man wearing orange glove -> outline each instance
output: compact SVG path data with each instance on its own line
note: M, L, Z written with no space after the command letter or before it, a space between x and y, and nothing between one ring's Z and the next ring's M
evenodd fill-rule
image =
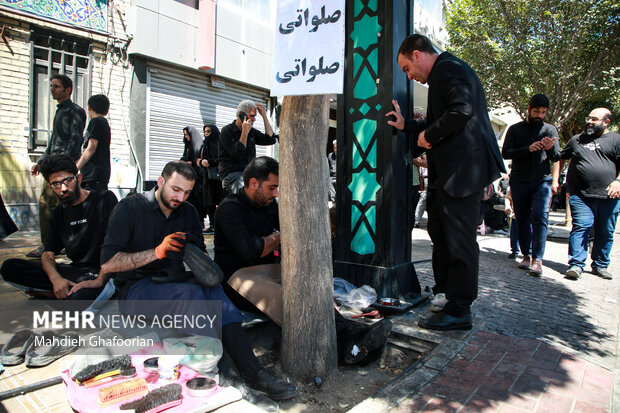
M261 366L254 355L245 333L241 327L242 315L225 294L220 284L212 286L196 283L191 273L185 270L183 262L184 250L191 247L206 251L198 214L194 206L185 202L192 190L196 178L192 167L182 161L172 161L167 164L158 180L158 186L149 192L125 198L117 206L111 216L101 255L102 267L106 273L115 273L115 282L120 300L120 310L128 314L136 314L145 308L138 303L145 300L166 300L166 308L149 308L155 315L182 314L192 314L197 308L207 314L210 303L221 302L222 325L221 336L224 347L230 355L243 378L249 386L275 400L287 399L298 394L295 386L277 378ZM197 335L210 335L197 327L180 329L183 333Z

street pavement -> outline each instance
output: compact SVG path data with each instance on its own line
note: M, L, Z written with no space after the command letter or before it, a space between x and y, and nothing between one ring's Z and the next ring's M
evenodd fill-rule
M561 225L564 219L563 212L551 213L550 222L551 228L545 254L543 275L540 279L528 276L525 271L517 268L517 262L507 258L510 251L509 239L502 235L479 236L480 256L479 295L471 310L477 320L473 333L461 337L462 346L458 346L453 358L443 355L444 362L430 368L422 367L418 371L425 371L429 379L414 382L415 389L395 402L385 403L377 411L414 412L482 411L488 412L620 412L618 344L620 285L620 231L616 231L610 269L615 279L605 280L586 272L578 281L564 280L563 273L568 269L567 258L569 228ZM415 229L414 234L414 260L430 259L430 240L423 230ZM415 265L422 287L434 285L429 261Z
M505 235L494 234L479 236L480 254L479 296L473 306L474 329L470 331L432 332L417 328L417 319L430 311L426 302L394 320L394 331L410 336L417 346L426 353L422 359L373 396L352 408L350 412L534 412L620 412L620 364L618 360L618 331L620 312L620 231L616 231L610 269L615 279L608 281L585 272L578 281L564 280L563 275L567 268L567 239L569 228L560 225L564 218L563 213L551 213L551 229L544 260L544 272L541 278L534 278L517 268L517 261L508 260L509 240ZM413 230L412 258L422 287L434 285L430 266L431 244L425 229ZM23 410L23 406L41 406L63 396L60 384L44 396L41 391L0 404L0 412L43 411L37 408ZM38 234L18 233L0 242L0 260L26 252L37 242ZM0 281L0 292L3 302L18 303L12 288ZM64 412L67 406L59 401L46 411ZM0 378L0 390L16 386L5 381L6 371ZM6 342L9 331L1 332L0 342ZM207 246L212 249L212 237L206 237ZM55 398L46 396L55 390ZM10 313L4 312L4 317L11 317Z

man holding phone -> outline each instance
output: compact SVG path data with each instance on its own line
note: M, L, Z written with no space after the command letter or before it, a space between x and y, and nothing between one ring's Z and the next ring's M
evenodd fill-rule
M279 137L275 134L267 116L264 105L249 100L245 100L239 103L236 112L236 119L231 123L223 127L220 136L218 154L219 172L224 191L228 194L235 194L244 187L243 178L243 171L250 161L256 157L256 144L263 145L274 145ZM257 112L262 116L265 129L265 134L253 127Z
M545 249L548 229L548 214L551 196L551 187L552 179L550 162L557 162L560 158L560 149L558 141L558 133L555 127L543 122L551 102L545 94L537 94L531 97L527 109L527 119L513 125L508 128L502 150L503 159L512 160L512 168L509 182L517 223L519 245L523 254L523 260L518 264L519 268L526 270L528 275L539 277L543 274L542 261Z

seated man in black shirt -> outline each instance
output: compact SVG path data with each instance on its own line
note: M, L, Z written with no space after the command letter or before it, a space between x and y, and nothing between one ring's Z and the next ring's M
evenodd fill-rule
M292 385L275 377L260 365L253 352L241 324L242 318L241 314L225 295L220 285L209 287L188 280L179 282L185 272L181 251L187 241L205 251L202 229L196 209L186 201L193 188L196 177L193 168L183 161L172 161L167 164L158 180L158 186L149 192L124 198L113 211L102 250L102 269L107 273L114 273L119 294L121 311L131 314L138 308L140 300L163 300L174 301L175 308L157 308L153 310L161 315L189 313L191 301L205 302L218 299L222 305L222 342L242 376L249 386L275 400L286 399L297 395L297 389ZM171 280L166 283L154 282L154 277L162 278L168 276ZM191 334L202 334L196 331Z
M256 313L261 312L254 303L258 301L267 302L273 311L269 316L277 323L281 322L275 315L282 306L282 296L280 287L280 275L277 268L267 268L243 275L251 281L251 287L246 293L247 299L226 283L237 270L253 266L280 262L274 253L280 247L279 218L277 201L279 180L279 166L277 161L267 156L262 156L254 159L248 164L243 173L244 186L241 191L224 199L220 204L216 212L214 245L215 261L222 269L224 273L223 287L231 301L240 309ZM336 310L335 315L339 357L346 363L353 364L365 362L374 357L378 357L391 330L391 324L387 319L369 326L346 319ZM361 351L354 352L354 347Z
M223 190L227 193L236 193L243 188L243 171L250 161L256 157L256 144L263 145L272 145L276 143L278 137L273 131L263 105L249 100L245 100L239 103L236 113L236 119L230 124L223 127L220 134L218 153L219 172ZM265 134L253 127L257 112L262 116L265 129Z
M215 261L222 269L224 273L224 280L222 284L226 293L239 309L250 311L256 311L255 306L249 303L227 284L227 280L239 269L257 265L277 263L273 252L280 244L278 205L275 200L278 195L279 178L278 173L279 166L277 161L269 157L263 156L251 161L245 169L243 175L245 185L241 191L224 199L216 210L214 243Z
M78 172L75 162L68 154L46 156L41 164L39 170L50 187L60 199L61 204L52 212L49 232L41 260L8 259L3 264L0 271L5 281L31 288L52 291L56 299L95 300L102 290L104 283L97 283L96 288L87 288L87 282L70 293L73 286L82 281L93 280L99 273L100 281L106 280L100 269L100 252L107 227L110 213L117 203L117 197L110 191L91 191L80 188L82 177ZM64 249L72 264L57 264L54 257Z

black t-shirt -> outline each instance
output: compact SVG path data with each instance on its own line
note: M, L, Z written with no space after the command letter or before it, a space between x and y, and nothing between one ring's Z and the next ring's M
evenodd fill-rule
M59 205L52 213L50 221L50 227L44 250L58 254L65 247L67 255L72 261L74 265L86 268L100 269L100 253L111 212L118 202L116 196L110 191L91 191L88 197L81 204L69 206Z
M509 127L505 139L502 150L503 159L512 159L512 166L510 179L519 182L537 183L551 175L550 161L555 162L559 160L560 152L558 133L555 127L549 124L545 123L538 125L531 125L526 121L522 121ZM556 138L552 148L548 150L541 150L530 152L529 147L531 144L544 138L545 137Z
M620 170L620 133L609 132L599 137L582 133L571 138L562 151L561 159L571 159L567 175L567 191L572 194L578 194L585 197L604 199L609 198L606 189L617 176Z
M83 182L103 182L107 184L110 178L110 151L111 131L107 119L102 116L91 118L84 137L84 142L83 149L85 150L88 144L89 139L94 139L98 141L98 145L94 154L84 166L81 171L83 175Z
M157 187L146 193L138 194L123 199L114 210L110 218L109 229L102 248L101 259L102 263L106 263L118 252L132 253L145 251L157 247L167 235L178 231L185 232L188 240L198 246L204 251L206 250L197 211L190 203L184 202L172 212L167 219L163 213L156 199L155 194ZM165 258L161 260L156 260L136 270L115 274L115 283L121 299L133 284L139 280L146 277L165 274L172 275L185 271L181 255L177 254L172 258Z
M225 275L225 281L236 271L241 268L257 265L275 263L273 252L261 258L264 247L264 237L273 233L275 229L279 230L279 223L278 206L276 201L265 207L259 207L245 195L245 191L241 190L237 194L229 196L223 200L217 208L215 217L214 260L222 269Z

